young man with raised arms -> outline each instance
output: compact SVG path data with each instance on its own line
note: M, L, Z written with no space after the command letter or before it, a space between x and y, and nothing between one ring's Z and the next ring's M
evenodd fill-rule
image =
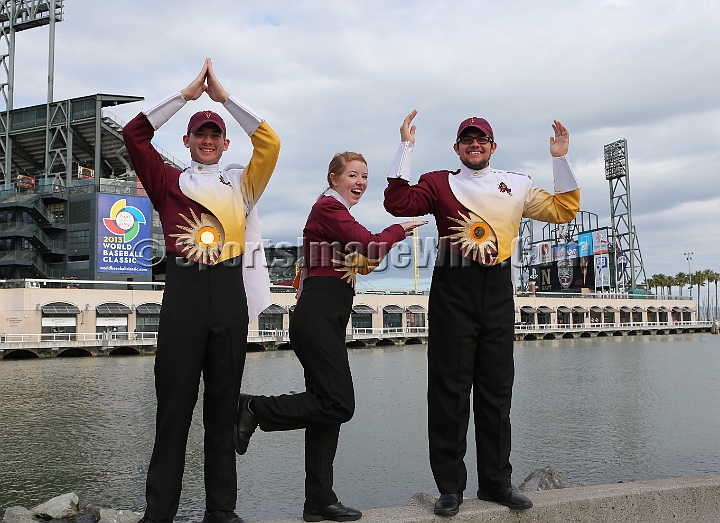
M511 488L510 442L510 409L514 371L513 351L514 331L514 308L510 258L521 220L526 217L553 223L566 223L574 218L579 207L580 189L567 158L569 132L559 121L552 123L555 135L550 141L555 188L553 194L535 187L527 175L490 168L490 158L497 148L492 128L485 119L474 117L460 123L453 147L462 165L455 171L442 170L423 174L416 185L409 184L416 126L411 126L416 110L405 119L401 128L401 144L389 172L384 205L393 216L420 216L433 213L438 228L439 248L432 279L429 302L428 379L428 416L430 464L440 495L434 509L436 514L447 517L457 514L466 487L467 473L464 461L472 389L480 499L495 501L515 510L532 508L532 500Z
M147 507L142 521L148 523L170 523L178 511L188 434L198 394L200 375L204 381L203 409L206 506L203 523L242 523L234 512L237 499L237 482L233 429L245 359L248 321L271 303L266 270L261 265L256 272L246 258L256 256L246 251L246 239L260 240L255 205L270 179L278 159L280 140L263 119L224 89L213 72L212 61L207 58L198 77L184 89L145 109L123 128L123 135L127 150L137 174L162 222L167 254L166 284L161 311L155 367L155 382L157 398L156 437L147 477L146 492ZM208 110L195 113L190 119L183 142L190 151L191 166L183 172L166 164L151 144L154 133L189 101L197 100L204 93L224 107L248 135L253 145L253 153L247 167L221 170L218 162L230 145L224 121L217 113Z

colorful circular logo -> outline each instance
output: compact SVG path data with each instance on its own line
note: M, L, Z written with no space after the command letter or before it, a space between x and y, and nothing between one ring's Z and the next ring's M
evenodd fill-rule
M103 218L103 222L107 230L114 234L123 236L125 242L130 242L138 235L140 224L146 224L146 219L143 213L139 209L127 205L125 199L120 199L110 208L110 218Z

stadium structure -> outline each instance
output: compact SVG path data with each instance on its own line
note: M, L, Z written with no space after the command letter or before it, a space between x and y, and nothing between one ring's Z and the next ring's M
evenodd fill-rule
M6 76L0 85L5 108L0 117L0 278L65 278L151 281L153 261L161 258L164 245L158 216L152 209L143 187L137 180L122 140L122 122L110 113L107 108L126 103L141 101L142 97L105 94L96 94L58 101L53 100L53 83L55 24L63 20L64 0L5 0L0 3L0 61ZM19 108L13 108L15 53L15 32L50 25L48 72L48 96L45 104ZM185 169L183 164L156 146L166 163Z
M573 221L561 225L543 224L541 238L534 238L534 222L528 219L522 220L519 237L520 292L603 292L607 291L631 294L647 294L646 280L637 234L632 222L627 142L623 139L604 146L605 176L609 183L611 224L607 226L600 225L597 214L580 210Z

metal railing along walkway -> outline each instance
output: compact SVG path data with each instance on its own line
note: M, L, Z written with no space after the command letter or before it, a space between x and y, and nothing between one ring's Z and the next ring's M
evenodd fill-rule
M650 329L655 330L660 329L664 330L668 329L685 327L710 328L714 322L701 320L697 321L655 322L631 322L572 324L543 324L515 325L515 333L541 333L551 331L579 332L594 331Z
M90 343L94 342L101 343L104 341L137 341L141 344L155 344L157 340L157 332L139 332L135 333L123 332L104 332L102 333L51 333L29 334L0 334L0 343L7 344L21 344L56 342L83 342Z

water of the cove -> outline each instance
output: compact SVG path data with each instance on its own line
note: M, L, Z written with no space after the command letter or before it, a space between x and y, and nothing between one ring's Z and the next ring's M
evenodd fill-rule
M514 484L519 484L532 470L550 465L573 484L600 484L720 472L720 337L707 334L519 342L515 344L516 376L512 411ZM10 505L30 507L62 493L75 491L86 504L143 510L146 469L153 444L155 405L152 357L128 356L0 361L0 514ZM335 467L335 490L343 503L362 509L404 505L415 492L437 493L428 464L426 417L426 346L349 349L357 406L354 418L343 427ZM300 516L303 502L303 432L265 433L257 431L246 455L237 459L239 482L237 511L246 521ZM302 369L292 351L248 353L242 390L250 393L277 394L303 390ZM201 395L197 405L188 445L184 487L178 520L200 522L204 505ZM477 485L473 431L470 427L467 463L469 480L465 496L474 496Z

